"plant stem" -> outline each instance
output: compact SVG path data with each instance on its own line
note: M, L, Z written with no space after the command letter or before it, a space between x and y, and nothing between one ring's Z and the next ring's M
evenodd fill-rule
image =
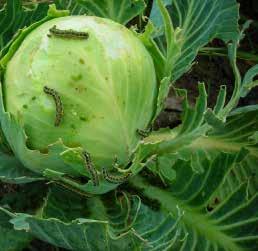
M241 87L242 79L241 81L241 76L239 70L237 66L237 44L235 43L233 44L228 45L228 55L230 62L235 78L234 89L231 98L228 103L224 108L219 114L224 118L232 111L232 109L236 107L238 103L240 98Z

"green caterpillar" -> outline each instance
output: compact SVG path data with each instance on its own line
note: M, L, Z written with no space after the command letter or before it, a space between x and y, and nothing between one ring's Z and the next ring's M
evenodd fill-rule
M142 137L143 138L148 137L150 135L151 131L151 129L144 130L140 129L137 129L136 131L138 135Z
M108 182L115 183L122 183L126 181L131 175L131 173L128 173L124 175L120 176L114 176L109 174L106 169L103 168L102 171L104 179L108 181Z
M71 29L63 30L57 28L55 24L53 27L49 29L49 30L51 34L57 37L67 38L82 39L88 39L89 35L87 32L81 32L75 31ZM51 35L50 34L47 36L51 37Z
M45 93L52 96L55 102L56 106L56 114L55 125L56 127L60 125L63 115L64 115L63 106L61 99L59 95L55 90L50 88L46 86L44 86L44 89L43 89Z
M98 186L99 184L99 180L96 169L95 168L93 165L91 158L89 153L85 151L84 150L82 154L84 159L85 165L85 166L88 170L91 175L92 181L94 186Z

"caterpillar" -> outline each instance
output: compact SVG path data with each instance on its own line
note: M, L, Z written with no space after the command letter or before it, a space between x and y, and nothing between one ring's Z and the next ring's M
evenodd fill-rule
M54 99L56 106L56 114L55 125L56 127L60 125L63 115L64 115L63 106L61 99L59 95L55 90L50 88L46 86L44 86L44 92L49 95L51 95Z
M53 35L58 37L80 39L88 39L89 35L87 32L81 32L70 29L64 30L58 29L55 24L53 27L49 29L50 33ZM52 37L50 36L52 35L48 34L49 37Z
M84 151L83 152L82 154L84 159L85 165L85 166L88 170L91 176L92 180L94 186L98 186L99 185L99 181L98 177L97 172L91 160L90 154L88 152Z
M144 138L149 136L151 132L151 130L150 129L146 130L137 129L136 131L138 135Z
M131 173L127 173L127 174L119 176L114 176L109 174L105 168L103 168L102 171L104 179L108 181L108 182L115 183L122 183L126 181L131 175Z

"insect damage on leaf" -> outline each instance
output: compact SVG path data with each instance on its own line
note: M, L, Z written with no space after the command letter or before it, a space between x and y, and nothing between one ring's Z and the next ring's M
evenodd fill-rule
M62 30L57 28L55 24L53 27L49 29L49 30L51 34L48 34L49 37L53 37L51 36L53 35L57 37L67 38L80 39L88 39L89 35L87 32L82 32L76 31L72 29Z
M55 125L56 127L60 125L62 118L64 114L63 105L60 97L58 93L53 89L46 86L44 86L44 92L47 94L52 96L55 102L56 106L56 114Z

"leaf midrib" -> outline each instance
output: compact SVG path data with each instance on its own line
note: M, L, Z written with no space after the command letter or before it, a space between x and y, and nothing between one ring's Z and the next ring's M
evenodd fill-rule
M151 199L157 200L161 203L163 210L170 212L174 215L178 215L178 210L177 206L184 211L184 215L182 220L186 225L187 227L191 228L199 234L206 237L207 240L217 244L222 247L226 247L227 250L238 251L243 251L237 244L233 242L233 239L225 234L221 231L220 231L218 226L214 225L212 221L208 217L208 215L203 215L200 211L190 207L175 197L170 193L159 188L151 185L144 181L141 177L138 176L133 178L131 182L134 186L141 189L145 196L149 197Z
M250 145L248 147L248 145L244 143L234 142L230 142L224 141L221 139L217 139L210 137L201 137L192 142L192 144L188 147L196 149L197 148L201 148L209 150L223 150L233 152L238 152L244 147L249 150L249 154L257 158L258 158L258 149Z

